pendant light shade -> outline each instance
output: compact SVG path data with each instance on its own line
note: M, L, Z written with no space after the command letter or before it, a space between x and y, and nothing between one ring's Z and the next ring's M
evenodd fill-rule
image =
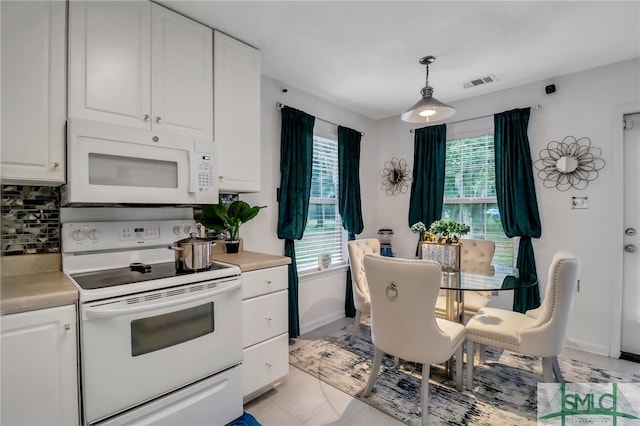
M451 106L443 103L432 97L433 89L429 84L428 78L429 76L429 64L435 61L435 56L426 56L420 59L420 63L426 66L426 82L425 86L421 91L422 98L413 106L407 111L401 115L401 119L406 122L417 123L421 123L438 121L449 117L455 114L455 109Z

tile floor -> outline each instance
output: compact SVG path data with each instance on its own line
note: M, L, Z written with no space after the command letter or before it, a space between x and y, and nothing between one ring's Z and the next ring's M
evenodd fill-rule
M402 425L404 424L370 406L303 372L294 367L290 367L289 374L273 389L245 405L245 410L254 416L263 426L337 425L356 426L354 425L371 426ZM639 373L640 364L567 349L562 355L614 370ZM344 318L301 336L290 349L294 349L309 343L319 336L331 333L345 325L353 323L353 319Z

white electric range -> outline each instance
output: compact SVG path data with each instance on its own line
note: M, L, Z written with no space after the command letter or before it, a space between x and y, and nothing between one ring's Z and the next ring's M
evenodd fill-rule
M236 266L215 262L206 270L190 273L176 271L174 251L168 248L173 242L187 237L197 227L192 219L166 220L127 220L115 221L63 222L62 229L63 270L79 290L79 349L83 423L104 425L153 423L170 425L225 424L242 415L242 313L240 269Z

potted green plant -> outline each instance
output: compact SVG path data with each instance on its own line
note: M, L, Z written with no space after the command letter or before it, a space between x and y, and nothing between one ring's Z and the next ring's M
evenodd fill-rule
M239 232L240 226L256 217L260 210L267 206L251 206L246 202L238 200L233 202L227 207L222 203L210 205L206 205L202 207L203 214L200 223L207 228L216 231L227 231L229 235L229 239L225 242L227 253L237 253L239 249Z
M431 238L430 241L446 244L456 244L462 235L466 235L470 231L470 227L463 223L458 222L454 220L437 220L431 224L428 231L428 235L431 234Z

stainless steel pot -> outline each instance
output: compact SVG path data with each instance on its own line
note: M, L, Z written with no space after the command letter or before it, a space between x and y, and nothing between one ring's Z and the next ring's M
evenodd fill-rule
M212 263L211 258L213 246L216 244L212 239L196 237L197 233L190 233L190 237L175 242L173 246L168 247L175 251L175 257L176 269L179 271L198 271L207 269Z

